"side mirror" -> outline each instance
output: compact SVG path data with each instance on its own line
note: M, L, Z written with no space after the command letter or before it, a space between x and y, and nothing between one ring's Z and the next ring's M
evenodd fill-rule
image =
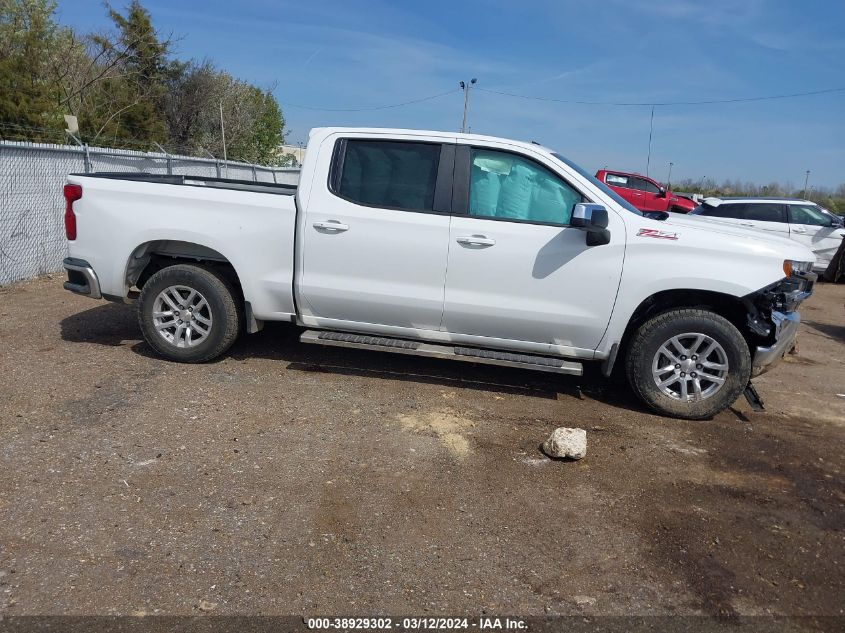
M667 193L665 189L661 188L657 194L655 195L659 198L665 198L667 195Z
M579 229L587 233L586 240L587 245L592 246L603 245L609 243L610 237L610 233L607 227L609 223L609 219L608 212L603 205L590 203L579 203L574 206L571 222L571 226Z

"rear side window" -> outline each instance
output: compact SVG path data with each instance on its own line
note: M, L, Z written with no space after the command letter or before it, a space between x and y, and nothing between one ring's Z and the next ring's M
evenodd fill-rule
M707 216L728 218L752 221L760 221L785 223L786 219L783 205L770 203L729 203L713 207L706 205L702 205L695 210L695 214Z
M786 221L783 205L779 204L753 203L739 203L724 205L727 214L723 217L728 217L752 221L760 221L785 223Z
M715 207L703 204L696 207L691 213L693 215L698 215L716 217L720 215L718 211L718 207Z
M400 141L380 141L347 139L339 161L340 176L337 181L335 193L352 202L375 207L415 211L431 211L433 207L441 145L437 144Z
M620 175L607 173L605 177L605 182L610 185L615 186L626 188L630 188L629 179L627 176Z
M469 215L473 216L521 221L566 225L570 223L573 207L584 199L581 194L549 170L530 159L506 152L478 149L473 149L471 155L470 187L469 192Z

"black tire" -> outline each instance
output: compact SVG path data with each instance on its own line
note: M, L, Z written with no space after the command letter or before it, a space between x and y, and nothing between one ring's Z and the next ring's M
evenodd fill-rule
M751 361L748 346L742 335L733 324L724 318L710 311L698 309L679 309L662 313L642 324L634 334L629 345L625 364L627 377L634 391L647 406L666 416L694 420L709 419L735 402L747 385L751 371ZM712 394L696 401L685 401L671 397L660 388L652 371L658 351L671 339L689 333L705 335L720 345L724 356L728 366L724 381ZM687 369L695 371L698 366L699 386L717 386L703 377L700 364ZM693 379L687 378L667 387L668 390L681 391L680 382L688 384ZM675 369L661 375L671 378ZM693 355L688 362L685 355L683 363L692 362ZM688 341L694 337L687 337L680 342ZM720 370L709 370L717 374Z
M160 270L150 277L144 285L138 301L138 320L145 340L158 354L170 360L186 363L200 363L214 359L230 348L241 331L241 314L237 299L238 295L232 286L224 277L209 269L194 265L178 264ZM192 346L181 347L166 339L157 328L153 314L157 298L164 290L175 286L187 288L198 292L206 302L203 312L207 317L210 313L211 324L205 338ZM182 341L186 335L182 333Z

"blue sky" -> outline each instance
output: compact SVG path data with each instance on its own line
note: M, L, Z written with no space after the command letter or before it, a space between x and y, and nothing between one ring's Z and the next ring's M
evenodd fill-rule
M274 86L286 118L289 142L304 141L311 127L334 125L401 127L458 130L463 104L457 81L477 76L480 88L558 99L628 102L667 102L761 96L845 87L845 2L836 0L603 0L596 2L561 0L431 0L417 1L143 0L160 32L177 35L179 57L208 58L235 75L265 87ZM810 184L834 186L845 180L845 92L783 100L703 106L656 107L650 175L665 181L669 161L674 162L673 179L706 177L803 184L804 171L811 170ZM577 105L519 99L476 90L471 93L469 123L473 132L543 142L590 169L607 166L645 173L651 108ZM60 21L88 31L107 27L104 6L92 0L58 0ZM453 90L457 91L437 99L398 108L359 112L329 112L296 108L291 103L323 108L352 108L392 104Z

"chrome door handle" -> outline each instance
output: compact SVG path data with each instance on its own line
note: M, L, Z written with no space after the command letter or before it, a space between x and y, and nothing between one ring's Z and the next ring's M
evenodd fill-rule
M456 241L461 244L471 246L492 246L496 244L496 240L482 235L474 235L470 236L465 236L457 237Z
M349 226L336 220L329 220L327 221L322 221L314 222L313 225L314 228L324 230L336 232L343 232L348 230Z
M796 227L791 230L795 233L805 234L808 232L802 227L800 228Z
M742 222L738 223L742 226L748 227L752 227L756 226L752 223Z

